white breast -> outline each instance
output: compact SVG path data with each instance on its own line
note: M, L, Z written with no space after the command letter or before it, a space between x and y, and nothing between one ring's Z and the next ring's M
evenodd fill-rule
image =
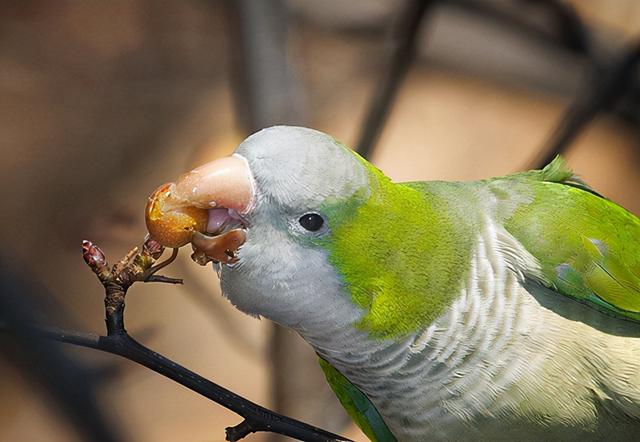
M599 318L601 314L560 296L524 283L524 272L536 279L537 262L514 238L501 228L487 222L487 228L477 240L466 281L458 299L433 325L401 342L373 342L356 330L340 337L349 341L349 351L331 351L331 342L322 342L316 350L368 395L396 436L402 440L506 439L531 440L554 436L570 439L597 436L598 430L606 427L608 432L623 431L618 437L624 437L633 422L628 420L610 426L602 421L602 399L612 410L611 415L630 415L640 419L640 339L608 334L582 322L571 320L555 312L557 303L561 308L578 309L585 315Z

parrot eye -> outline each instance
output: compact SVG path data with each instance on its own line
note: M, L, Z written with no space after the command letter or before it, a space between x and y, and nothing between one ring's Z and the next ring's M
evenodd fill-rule
M300 217L299 220L300 225L306 230L314 232L319 230L323 225L324 221L322 217L318 214L314 213L309 213Z

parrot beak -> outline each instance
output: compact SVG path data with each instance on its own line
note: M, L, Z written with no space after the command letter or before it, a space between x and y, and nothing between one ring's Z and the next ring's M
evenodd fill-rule
M251 208L254 195L252 177L248 164L242 157L235 155L216 160L205 164L180 177L176 182L172 192L173 198L184 201L193 206L204 209L211 209L221 207L232 210L240 214L246 214Z
M235 155L216 160L201 166L182 176L175 182L158 189L150 199L150 204L160 200L156 195L159 191L164 192L160 210L155 210L153 219L147 216L147 226L151 236L156 238L169 237L169 234L182 235L177 243L182 245L191 242L194 252L192 258L196 263L204 265L211 260L227 264L237 261L236 253L246 239L245 231L246 223L244 217L253 206L255 195L252 175L244 158ZM196 220L186 228L184 223L171 225L171 220L175 219L182 220L185 213L190 216L189 220ZM167 234L159 229L174 229ZM186 235L186 240L182 239Z

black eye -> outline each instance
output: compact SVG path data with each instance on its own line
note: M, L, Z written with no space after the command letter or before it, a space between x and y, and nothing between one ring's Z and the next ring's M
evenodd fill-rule
M323 218L319 215L315 213L310 213L302 216L299 220L300 225L307 230L311 231L315 231L319 230L322 226L324 222Z

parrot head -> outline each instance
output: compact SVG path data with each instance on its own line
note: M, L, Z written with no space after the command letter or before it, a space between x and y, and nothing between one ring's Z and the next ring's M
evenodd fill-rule
M339 276L329 262L326 247L332 236L332 220L326 208L344 206L357 195L366 193L368 188L367 174L363 165L353 153L330 137L320 132L305 128L280 126L266 129L251 136L238 147L234 156L244 162L251 189L251 200L241 213L247 240L238 250L236 262L222 266L220 274L222 292L237 308L249 314L263 316L289 327L305 327L306 322L327 313L327 307L344 305L345 301L336 303L340 290Z
M205 231L195 233L192 239L194 261L204 264L212 260L218 270L223 294L240 310L251 315L262 316L290 327L305 327L308 320L321 321L341 307L351 321L356 321L359 309L344 295L340 276L327 257L336 221L355 209L353 205L369 195L369 177L364 162L354 153L324 133L301 127L276 126L257 132L241 143L232 156L208 163L181 177L172 187L172 196L176 204L200 207L209 213Z
M355 153L324 133L301 127L276 126L257 132L241 143L232 156L214 161L192 171L163 189L170 189L171 205L197 207L206 214L206 226L192 234L193 259L203 265L212 260L219 273L223 294L240 310L251 315L265 317L307 335L357 328L382 336L405 334L434 319L455 293L449 288L461 278L452 268L462 267L468 257L452 241L456 236L446 210L412 187L393 183L377 169ZM425 256L435 256L434 262L426 267L421 259Z

